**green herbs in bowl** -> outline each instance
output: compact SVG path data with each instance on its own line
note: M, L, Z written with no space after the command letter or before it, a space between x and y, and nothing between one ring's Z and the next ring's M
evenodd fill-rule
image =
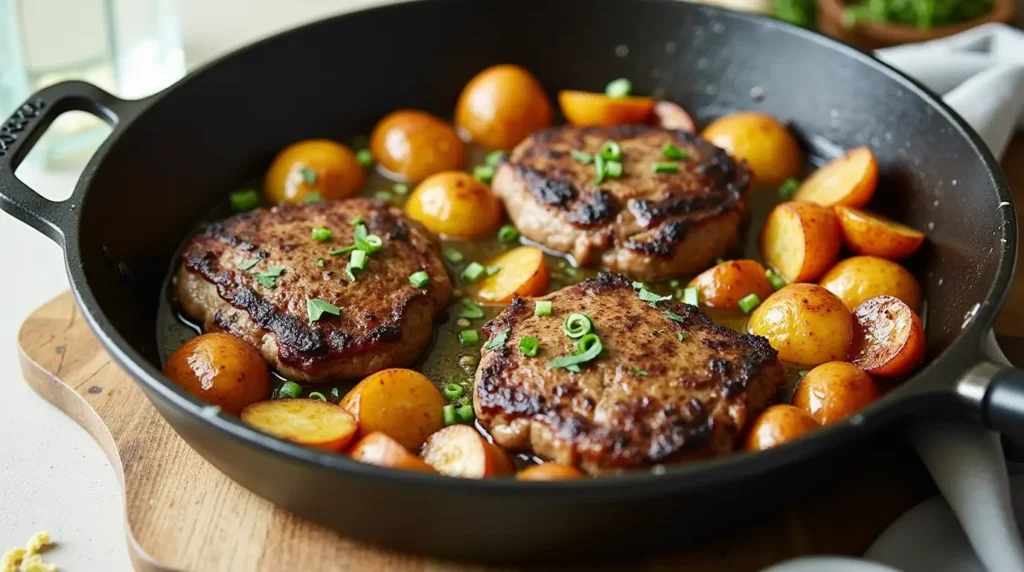
M843 16L843 26L849 28L858 23L897 24L912 26L923 30L966 22L983 16L993 9L996 0L865 0L845 6Z

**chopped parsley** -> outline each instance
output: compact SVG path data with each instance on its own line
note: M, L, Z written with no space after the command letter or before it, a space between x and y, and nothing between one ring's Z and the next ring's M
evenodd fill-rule
M510 331L510 328L504 328L498 332L485 344L484 349L487 350L494 350L504 345L507 340L508 335Z
M325 260L322 258L318 258L316 262L316 265L319 267L323 267L325 263Z
M315 193L310 193L305 197L304 202L309 203L313 203L322 201L322 195L318 192L313 192Z
M246 271L251 269L261 262L262 258L258 256L237 265L240 270Z
M643 301L654 304L655 303L663 301L670 300L672 297L668 295L662 296L650 291L645 288L641 288L639 291L639 298Z
M229 196L232 209L237 212L242 212L254 209L258 207L260 203L260 192L254 189L249 189L230 193L230 198Z
M459 318L470 319L470 320L483 318L485 314L482 308L471 300L463 298L462 303L463 308L459 314Z
M318 176L315 170L307 166L303 166L299 170L303 180L307 185L312 185L316 184Z
M261 285L267 288L275 288L277 279L279 277L284 273L285 268L280 266L273 266L264 271L258 271L253 273L257 282Z
M679 323L685 323L685 318L680 315L670 311L666 311L665 314L669 319L675 321Z
M311 232L312 239L318 242L324 242L330 239L333 234L331 230L324 227L314 227Z
M641 368L634 366L630 366L630 369L633 374L640 376L648 376L648 372L645 370Z
M679 341L685 341L687 338L687 334L684 332L677 332L677 334Z
M306 308L308 317L310 322L315 322L321 319L324 313L330 314L335 316L339 316L341 312L341 308L321 299L315 298L308 298Z

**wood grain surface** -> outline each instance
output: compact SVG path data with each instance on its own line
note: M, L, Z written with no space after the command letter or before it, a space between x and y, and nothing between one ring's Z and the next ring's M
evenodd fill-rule
M363 570L430 571L473 570L477 568L392 553L345 539L322 527L303 520L254 495L222 475L187 446L162 419L128 375L116 366L94 338L69 294L64 294L35 311L22 326L19 339L23 371L30 386L86 428L106 452L123 486L130 554L138 570L212 571ZM756 523L734 535L677 555L626 563L621 568L660 570L754 570L789 557L812 553L859 554L894 518L933 491L915 457L879 459L852 472L817 496L766 522ZM1024 281L1018 279L996 327L1003 333L1024 336ZM1024 137L1016 138L1003 164L1014 188L1018 210L1024 202L1024 156Z

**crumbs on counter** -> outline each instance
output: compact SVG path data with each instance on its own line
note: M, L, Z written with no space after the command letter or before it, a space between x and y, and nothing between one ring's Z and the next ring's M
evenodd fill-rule
M7 551L0 560L0 572L57 572L57 566L44 562L41 553L51 546L50 537L48 531L43 531L30 538L24 549L18 548Z

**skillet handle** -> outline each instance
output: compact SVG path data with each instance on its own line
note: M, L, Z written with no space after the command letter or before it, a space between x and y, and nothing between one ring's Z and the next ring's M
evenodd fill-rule
M93 114L115 128L137 113L139 102L122 100L89 83L77 81L69 81L56 84L40 90L14 111L13 115L0 125L0 208L57 242L61 243L75 223L73 200L57 202L44 198L15 176L15 171L50 124L61 114L70 111L83 111Z
M982 418L988 426L1010 437L1017 443L1024 443L1024 371L1011 367L1005 367L994 371L989 379L981 404Z

